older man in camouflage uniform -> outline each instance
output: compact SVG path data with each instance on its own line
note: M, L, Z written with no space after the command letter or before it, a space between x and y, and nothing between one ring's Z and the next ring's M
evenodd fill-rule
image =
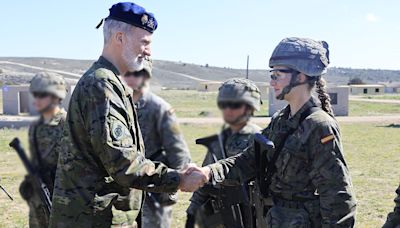
M40 115L39 119L31 124L29 130L29 145L31 157L31 164L37 169L44 182L52 194L58 157L57 143L62 135L62 131L66 115L65 110L60 107L61 101L66 97L66 83L62 76L54 73L44 72L40 72L31 80L30 91L34 98L34 106L36 110ZM41 200L39 193L34 190L31 176L27 175L21 184L20 189L21 196L28 202L29 208L29 227L34 228L47 227L49 223L49 216L46 212L45 205Z
M249 122L251 116L255 110L260 111L261 96L260 92L256 85L249 80L236 78L228 80L221 85L217 100L218 105L221 110L225 123L220 134L204 138L198 139L195 143L205 145L208 149L206 156L203 162L203 166L214 163L219 160L236 155L249 147L253 140L253 135L260 132L261 128ZM239 228L248 228L252 227L251 211L252 211L249 199L249 187L246 182L245 184L236 186L225 186L218 184L214 186L211 184L206 185L195 192L190 200L191 202L187 212L188 216L186 228L192 228L196 222L202 228L220 227Z
M189 191L204 184L206 177L200 173L185 175L158 162L153 162L145 158L143 141L139 126L137 113L131 96L132 92L121 80L119 75L141 70L143 66L143 59L151 54L150 46L152 32L157 28L157 23L153 15L134 3L117 3L111 7L109 16L105 19L104 30L104 46L102 55L82 77L79 81L72 95L62 141L62 150L58 162L53 198L53 204L50 227L111 227L112 213L111 208L120 195L129 194L126 190L130 188L137 189L131 193L134 199L125 210L140 210L142 202L143 190L155 192L174 192L180 189Z
M387 220L383 227L384 228L400 228L400 184L396 191L397 196L396 197L394 201L395 203L395 207L393 212L389 213Z
M164 163L170 168L179 169L190 162L190 156L189 151L182 134L173 108L165 100L151 92L149 86L149 81L152 76L152 60L146 57L143 70L136 72L124 75L123 79L129 87L133 89L133 99L137 108L139 122L144 141L146 158ZM177 194L161 193L152 193L148 192L146 198L143 208L143 212L142 223L143 227L154 228L166 228L170 227L172 216L172 205L176 202Z

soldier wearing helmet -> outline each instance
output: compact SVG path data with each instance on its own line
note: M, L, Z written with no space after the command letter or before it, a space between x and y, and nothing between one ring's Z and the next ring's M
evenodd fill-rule
M146 56L144 63L143 69L132 73L127 73L122 78L133 91L133 99L137 107L138 119L144 142L145 148L145 157L153 161L161 162L171 168L176 169L180 169L190 162L190 155L189 150L179 126L175 112L171 105L162 98L151 92L149 82L152 76L152 60ZM154 193L146 192L146 198L143 207L142 216L142 226L154 228L169 228L172 220L172 205L176 203L177 199L177 193ZM134 201L128 197L115 205L117 209L124 202L129 204L129 200ZM129 223L129 221L132 216L133 210L125 213ZM121 224L119 222L114 219L114 224ZM113 215L118 215L115 210Z
M261 208L266 225L257 225L261 227L353 227L355 223L355 214L356 204L350 174L344 157L339 126L333 115L323 77L329 62L329 51L327 42L293 37L282 40L275 49L270 59L271 75L270 85L274 90L276 97L288 101L288 106L274 114L267 128L263 130L262 134L255 136L254 144L238 155L201 168L191 167L209 176L213 183L230 183L234 181L245 182L252 178L256 178L257 185L264 199L272 199L272 207L265 207ZM315 89L317 97L312 96Z
M217 100L217 104L221 111L225 123L222 128L221 133L196 140L196 143L206 146L208 150L202 165L208 165L216 162L222 159L237 155L247 148L253 142L253 134L260 132L261 128L249 122L249 120L253 113L260 110L261 99L260 92L256 85L249 80L237 78L230 79L223 83L219 90ZM196 224L200 227L251 227L251 206L249 202L248 185L246 181L243 185L233 186L216 185L208 184L196 191L190 199L191 203L187 211L187 219L186 228L192 227Z
M60 107L61 102L65 97L67 92L66 83L62 76L54 73L46 72L42 72L35 75L30 84L30 91L34 99L34 107L40 115L39 119L31 124L29 130L29 144L31 156L31 163L38 168L39 172L50 191L52 194L58 157L57 143L62 135L63 126L66 116L65 110ZM31 177L28 175L21 184L20 189L21 196L27 201L29 208L29 227L48 227L49 219L45 210L45 205L43 205L37 192L34 191Z

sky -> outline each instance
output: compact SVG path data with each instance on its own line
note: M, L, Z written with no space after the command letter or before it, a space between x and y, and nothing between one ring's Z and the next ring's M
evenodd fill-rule
M274 48L283 38L292 36L305 37L328 41L330 48L331 66L343 67L400 70L400 1L394 0L355 0L351 1L339 0L217 0L138 0L133 1L154 13L160 25L153 35L152 54L153 59L168 60L222 67L245 68L247 55L251 56L249 69L268 69L268 60ZM0 8L0 57L51 57L77 59L97 59L101 52L103 43L102 29L96 30L95 27L101 19L108 15L108 9L118 1L104 0L26 0L22 1L0 1Z

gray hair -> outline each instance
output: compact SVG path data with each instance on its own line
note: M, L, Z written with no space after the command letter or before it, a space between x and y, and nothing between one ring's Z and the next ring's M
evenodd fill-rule
M132 30L132 26L126 23L119 21L111 19L106 19L108 20L105 20L103 28L104 44L107 44L110 40L112 36L112 35L118 32L122 32L126 34L129 34Z

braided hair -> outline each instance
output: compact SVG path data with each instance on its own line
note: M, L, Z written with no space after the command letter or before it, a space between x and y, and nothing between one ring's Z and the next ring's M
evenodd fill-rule
M333 116L334 116L333 110L330 101L331 103L331 99L328 93L327 92L327 83L325 79L321 76L317 77L306 77L308 78L308 82L310 86L310 88L314 88L315 85L316 90L315 90L321 103L321 108L330 115Z

